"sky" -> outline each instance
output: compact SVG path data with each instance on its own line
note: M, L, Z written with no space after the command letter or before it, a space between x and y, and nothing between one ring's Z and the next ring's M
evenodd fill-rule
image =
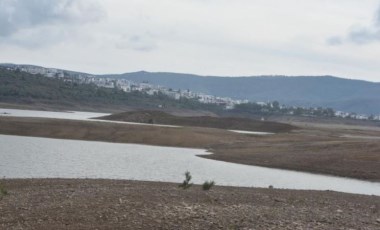
M331 75L348 78L380 82L380 0L189 0L36 0L0 0L0 63L31 64L98 74L131 72L138 71L193 73L202 75L225 76L280 75Z

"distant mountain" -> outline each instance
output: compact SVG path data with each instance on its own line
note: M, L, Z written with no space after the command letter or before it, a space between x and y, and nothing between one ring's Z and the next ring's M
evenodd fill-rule
M217 96L230 97L236 99L248 99L254 101L272 101L276 100L283 104L298 106L313 106L330 107L339 110L351 112L370 114L380 114L380 83L357 80L344 79L331 76L301 76L295 77L277 76L237 77L220 77L160 72L156 73L142 71L140 72L128 73L117 75L101 75L104 76L126 79L137 82L148 82L152 84L156 84L176 89L189 89L196 92L201 92Z

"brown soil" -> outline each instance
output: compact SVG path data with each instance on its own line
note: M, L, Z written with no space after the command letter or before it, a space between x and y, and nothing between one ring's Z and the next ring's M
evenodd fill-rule
M135 143L166 146L191 147L208 149L215 154L202 157L225 161L238 163L296 170L342 176L376 181L380 181L380 142L374 138L346 138L340 136L347 135L370 137L380 137L380 131L373 129L365 129L337 128L333 126L326 127L304 126L292 132L266 136L244 135L231 132L221 129L193 127L170 128L164 127L106 123L102 122L59 120L53 119L0 117L0 134L35 136L70 139L90 140L129 143Z
M0 102L0 108L19 109L33 110L48 111L82 111L91 112L114 113L119 113L129 111L134 111L141 110L142 108L130 106L119 106L102 104L100 105L82 105L78 104L74 106L75 105L61 105L49 103L40 103L36 102L32 103L12 103ZM205 116L218 117L215 113L205 110L195 110L171 107L170 108L164 107L166 108L150 108L151 110L156 111L161 111L163 110L168 113L176 116L195 117L201 116Z
M177 116L160 111L142 111L136 111L113 114L109 116L101 117L98 119L121 121L144 123L175 125L183 126L200 127L216 128L234 130L259 131L264 132L273 132L277 133L282 132L289 132L297 127L286 124L275 122L263 121L255 120L247 118L225 117L215 117L207 116L189 117Z
M222 187L217 186L208 191L202 191L200 186L194 186L186 190L179 189L177 184L150 182L104 180L24 179L22 180L2 180L3 185L7 188L9 195L0 198L0 229L7 229L293 229L380 229L380 198L376 196L367 196L328 192Z
M221 143L227 143L239 140L247 140L248 136L242 135L224 130L203 128L187 127L176 128L141 125L120 124L104 122L66 120L39 118L0 117L0 133L4 134L28 136L48 137L64 139L71 139L127 143L133 143L153 145L166 146L205 148L214 144Z
M252 142L235 143L219 148L215 148L214 155L201 156L206 158L251 165L255 165L309 172L335 175L375 181L380 181L380 143L378 139L343 138L332 135L325 131L313 130L301 130L288 134L268 136L257 138ZM319 131L321 135L315 135Z

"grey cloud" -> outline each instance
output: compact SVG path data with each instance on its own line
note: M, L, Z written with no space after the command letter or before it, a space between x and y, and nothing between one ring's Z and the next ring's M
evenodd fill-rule
M357 44L367 44L376 41L380 41L380 29L371 30L367 28L363 27L361 28L359 28L351 30L348 36L350 40L351 41Z
M151 51L158 47L152 35L148 33L145 34L139 35L133 35L129 36L125 35L121 36L119 40L116 43L116 48L121 49L132 49L138 51Z
M74 37L75 29L67 29L63 30L59 27L52 27L42 26L37 29L25 29L20 31L14 35L10 37L0 37L0 44L10 45L30 49L37 49L43 47L54 45L68 40Z
M81 24L94 22L98 21L104 17L105 13L103 9L97 1L87 0L0 0L0 37L8 37L24 29L28 29L40 26L56 24Z
M368 44L374 42L379 42L380 40L380 7L379 7L375 14L375 19L372 25L366 26L353 26L344 37L344 39L341 38L336 36L335 37L331 37L326 40L326 43L333 46L340 45L344 43L344 41L348 41L359 45L363 45Z
M337 46L343 44L343 39L341 37L337 36L333 36L333 37L328 38L326 41L327 44L333 46Z
M375 14L375 21L373 25L366 27L358 27L351 29L348 35L347 36L350 41L360 45L365 44L371 43L373 42L380 41L380 7L379 7Z

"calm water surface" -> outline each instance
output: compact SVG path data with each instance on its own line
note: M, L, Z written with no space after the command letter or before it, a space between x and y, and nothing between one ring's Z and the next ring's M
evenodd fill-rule
M305 173L229 163L200 158L195 155L209 154L205 150L151 146L132 144L120 144L99 142L53 139L47 138L27 137L0 135L0 177L13 178L93 178L142 180L153 181L180 182L184 179L183 173L187 170L191 172L195 183L202 183L206 180L215 180L218 185L266 187L272 185L276 188L326 190L332 190L351 193L380 195L380 183L374 183L351 179Z
M0 116L24 117L28 117L49 118L65 119L78 120L87 120L94 117L98 117L110 115L111 114L105 113L83 112L72 111L62 112L44 111L30 110L8 109L0 108Z

